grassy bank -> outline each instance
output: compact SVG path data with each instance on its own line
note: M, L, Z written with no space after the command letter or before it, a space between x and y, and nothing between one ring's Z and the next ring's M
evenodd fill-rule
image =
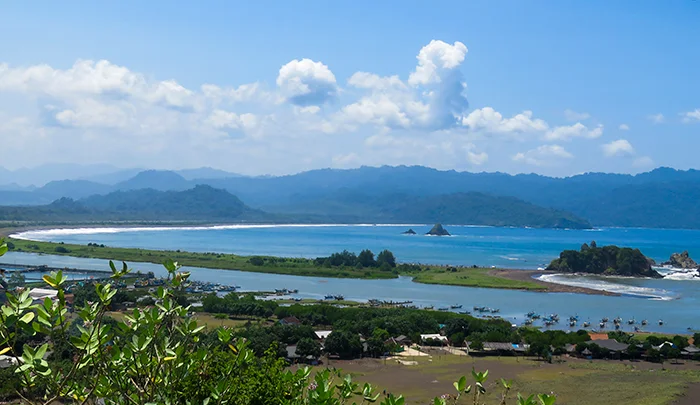
M218 269L279 274L336 278L352 278L379 279L396 278L395 274L391 272L385 272L370 268L363 269L347 268L329 268L315 265L312 260L301 258L266 258L275 260L266 260L264 265L255 265L250 262L250 257L230 254L185 252L181 251L152 250L129 248L101 247L73 244L64 244L48 242L27 241L10 238L6 240L15 246L11 251L48 254L84 258L92 258L131 262L162 263L167 259L171 259L185 266Z
M335 278L389 279L398 277L395 272L384 271L374 268L335 267L331 268L317 265L312 260L301 258L281 258L264 256L263 265L251 264L251 256L217 253L200 253L192 252L92 246L85 245L30 241L8 238L7 241L13 245L13 251L87 258L105 259L130 262L162 263L167 259L171 259L185 266L217 269L279 274ZM420 271L412 271L404 275L413 276L415 282L430 284L455 285L455 286L546 291L547 287L534 281L515 280L489 274L490 269L480 268L456 268L441 266L422 266Z
M530 290L537 291L546 291L547 287L534 281L515 280L496 276L489 274L492 269L482 268L457 268L433 267L428 270L415 274L414 281L419 283L489 288Z

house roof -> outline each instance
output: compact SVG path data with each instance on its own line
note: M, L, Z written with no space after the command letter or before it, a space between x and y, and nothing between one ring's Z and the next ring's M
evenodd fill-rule
M694 354L692 353L700 353L700 348L697 347L693 345L689 345L683 349L683 352Z
M301 323L301 321L297 318L294 316L291 316L283 318L279 321L281 324L296 325L300 325Z
M446 341L448 340L447 337L439 334L421 334L420 336L421 340L425 340L429 339Z
M518 344L508 343L502 342L483 342L484 351L506 351L525 352L529 346ZM473 342L467 342L467 347L471 350L470 346Z
M409 339L404 335L399 335L399 336L394 338L394 340L398 342L403 341Z
M609 340L608 334L606 333L589 333L590 338L594 341L601 340Z
M597 340L591 343L599 346L599 347L607 349L614 352L619 352L624 351L628 348L628 344L621 343L614 339L606 339L604 340Z
M333 332L331 331L316 331L314 332L319 339L325 339Z

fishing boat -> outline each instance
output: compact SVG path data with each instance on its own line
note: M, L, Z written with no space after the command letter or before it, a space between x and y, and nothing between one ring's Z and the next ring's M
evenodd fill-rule
M583 324L583 327L586 328L590 327L591 323L587 321L586 320Z
M532 325L533 324L533 320L531 319L526 319L524 322L525 325L528 326Z
M569 324L570 327L575 327L576 325L576 321L570 321Z
M437 309L439 310L437 311L447 311L450 309L447 307L442 307Z
M607 323L609 320L609 318L605 317L601 319L601 323Z
M544 325L548 327L549 326L551 326L555 323L551 320L549 319L545 319L547 320L544 320Z
M425 306L424 309L429 310L433 310L434 308L435 307L431 305L429 306Z
M451 309L461 309L462 307L462 305L453 305L452 304Z
M602 322L600 322L599 327L600 329L604 329L606 327L606 323Z
M628 325L633 325L637 322L636 321L635 319L631 319L629 320L628 321Z
M569 319L570 323L572 321L578 321L579 319L579 317L577 316L570 316Z
M468 315L472 314L471 313L470 311L460 311L459 314Z
M333 298L336 300L340 301L344 300L344 296L342 295L335 295Z
M662 326L664 323L664 321L660 319L658 322L659 326Z
M496 308L492 309L489 311L492 313L499 313L500 311L500 309Z
M646 326L648 323L648 321L646 320L642 320L641 324L642 326Z
M333 295L326 295L324 298L327 300L333 299L336 297Z
M527 313L526 316L526 317L531 318L537 314L533 311L531 311Z
M615 324L615 330L620 330L620 324Z

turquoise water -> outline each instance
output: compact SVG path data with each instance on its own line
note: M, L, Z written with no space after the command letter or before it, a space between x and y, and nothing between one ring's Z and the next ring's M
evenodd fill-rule
M672 253L684 250L700 255L700 230L676 230L612 228L589 230L571 230L446 226L452 237L434 237L422 235L431 228L427 225L403 226L238 226L211 228L148 230L141 229L134 231L116 228L24 232L23 237L36 240L86 244L92 242L121 247L137 247L149 249L177 249L200 252L221 252L245 255L272 255L290 257L312 257L322 256L345 249L356 252L368 248L376 252L389 248L400 261L442 264L493 266L509 268L534 269L544 267L564 249L578 249L582 243L594 240L600 245L612 244L640 248L645 255L659 261L666 260ZM402 235L410 226L419 235Z
M313 227L240 227L219 229L123 230L114 229L94 230L62 230L27 233L21 236L33 239L82 243L94 242L114 246L225 252L244 254L265 254L298 257L314 257L345 249L356 251L367 248L377 251L386 248L392 250L401 261L529 268L543 267L563 249L578 248L582 242L596 240L599 245L610 244L638 247L648 256L661 261L676 251L700 252L700 231L629 229L603 229L591 231L468 227L447 227L455 236L450 237L406 236L400 234L409 226L317 226ZM193 268L193 279L239 285L247 291L268 291L281 288L298 289L301 298L322 298L327 294L341 294L352 300L365 300L373 298L398 301L412 300L415 305L441 307L459 304L470 310L474 305L500 308L502 317L521 324L525 313L531 310L544 314L558 313L562 318L577 314L582 320L590 320L595 328L600 317L647 320L651 323L644 330L677 333L687 332L687 328L700 328L700 280L663 279L659 280L565 276L554 276L553 281L592 287L622 293L619 297L561 293L540 293L416 284L406 277L393 280L364 280L330 279ZM12 252L2 258L2 262L24 264L48 264L55 267L72 267L88 269L107 269L107 261L101 260L38 255ZM133 263L134 269L165 274L160 265ZM410 226L418 233L426 232L430 226ZM657 324L658 318L665 321L664 327ZM624 325L623 330L631 330L630 326Z

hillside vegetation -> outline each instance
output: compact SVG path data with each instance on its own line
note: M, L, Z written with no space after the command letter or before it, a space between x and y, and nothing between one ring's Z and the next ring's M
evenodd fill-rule
M562 251L559 258L553 260L546 270L574 273L585 273L616 276L662 278L660 274L652 269L650 260L643 255L639 249L623 248L612 245L599 247L593 241L590 245L584 244L579 251L569 250Z

